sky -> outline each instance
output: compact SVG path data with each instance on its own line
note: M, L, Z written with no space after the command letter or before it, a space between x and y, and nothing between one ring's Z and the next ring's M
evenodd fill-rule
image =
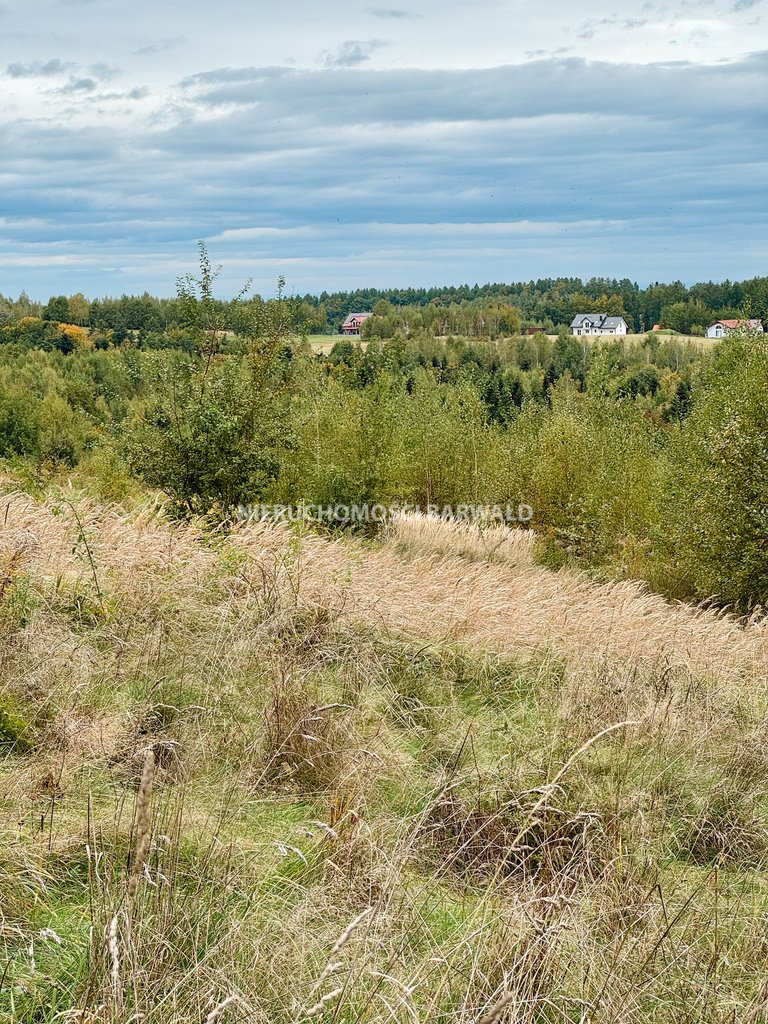
M271 295L281 274L291 292L514 281L556 276L629 278L639 282L739 279L768 273L768 0L540 0L391 0L264 3L256 0L0 0L0 293L15 297L23 288L36 299L82 291L90 298L128 293L174 294L176 278L196 269L196 240L204 239L214 262L222 264L219 292L232 295L250 277L258 293Z

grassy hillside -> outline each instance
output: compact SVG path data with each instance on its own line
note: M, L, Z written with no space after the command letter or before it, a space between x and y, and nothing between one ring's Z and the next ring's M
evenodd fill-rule
M0 506L0 809L0 1020L27 1022L431 1022L756 1022L767 1019L768 990L760 976L768 949L766 680L768 632L760 619L742 625L722 614L668 603L631 582L601 585L564 569L556 573L533 564L530 534L405 518L376 541L337 540L283 527L247 526L225 536L196 524L172 525L148 499L126 510L72 490L33 499L8 479Z

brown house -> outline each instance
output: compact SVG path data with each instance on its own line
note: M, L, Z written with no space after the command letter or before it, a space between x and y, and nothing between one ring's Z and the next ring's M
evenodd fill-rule
M349 315L344 322L341 328L341 334L352 336L359 336L361 332L361 328L363 324L372 314L368 313L355 313Z

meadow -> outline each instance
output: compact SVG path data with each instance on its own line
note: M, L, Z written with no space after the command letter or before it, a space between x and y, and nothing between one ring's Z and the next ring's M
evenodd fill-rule
M75 325L25 314L0 329L0 1016L11 1024L351 1023L724 1024L768 1020L768 787L768 570L765 510L768 497L768 344L763 336L739 333L715 345L669 333L583 344L566 333L436 337L423 327L359 341L302 336L294 304L282 299L223 310L212 302L204 272L198 290L182 291L163 331ZM381 523L248 522L243 508L377 503L389 511ZM533 511L526 524L398 512L397 507L522 505Z
M241 526L223 536L198 523L170 524L156 503L102 504L76 488L35 500L4 481L3 515L2 790L2 1018L11 1021L446 1021L761 1021L768 1010L763 972L766 938L766 629L763 620L739 622L717 611L671 604L635 583L600 584L565 569L554 572L535 564L530 533L409 518L395 520L376 543L275 526Z

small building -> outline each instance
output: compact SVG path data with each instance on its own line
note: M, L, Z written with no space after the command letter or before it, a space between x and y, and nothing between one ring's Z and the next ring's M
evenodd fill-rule
M599 314L578 314L571 323L572 334L576 336L587 335L627 335L628 327L623 317L613 316L597 313Z
M373 314L369 313L353 313L348 316L341 327L341 333L348 336L359 336L361 332L362 324Z
M751 319L726 319L717 321L708 327L706 334L707 338L721 338L732 332L739 331L759 333L764 333L763 323L758 319L753 318Z

